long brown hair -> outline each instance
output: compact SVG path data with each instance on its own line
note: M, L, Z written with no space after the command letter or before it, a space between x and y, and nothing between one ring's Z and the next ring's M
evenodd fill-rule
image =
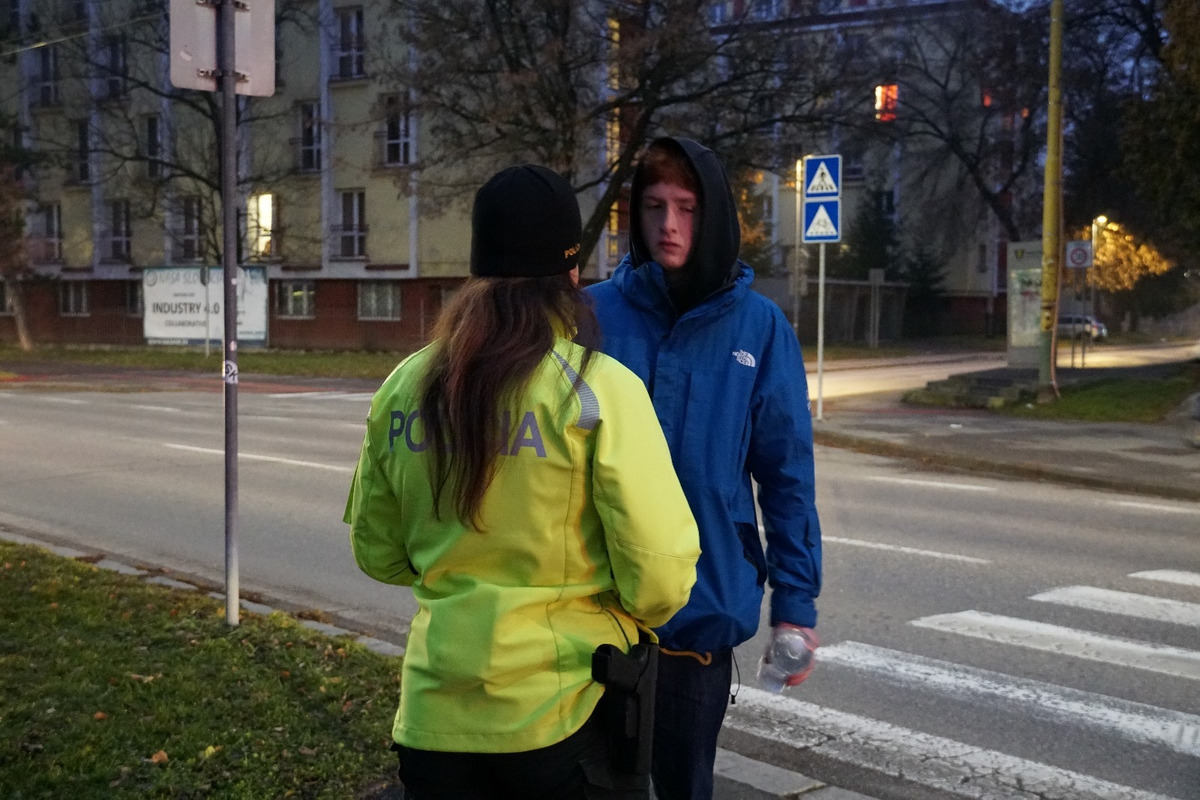
M582 375L598 342L599 328L589 301L567 273L547 277L525 278L470 277L442 311L434 328L435 350L423 389L419 412L430 437L433 466L431 477L435 514L441 517L443 497L448 488L456 516L463 522L482 529L480 514L485 494L495 474L504 431L501 415L513 406L543 358L551 352L556 332L570 337L587 349L578 375Z

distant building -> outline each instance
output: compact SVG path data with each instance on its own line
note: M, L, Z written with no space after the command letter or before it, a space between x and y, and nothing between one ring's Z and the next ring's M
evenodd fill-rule
M143 269L162 266L221 265L216 94L176 90L169 82L167 0L1 0L0 119L14 121L14 144L48 157L22 176L29 198L27 221L33 277L22 282L34 340L43 343L138 343L143 341ZM424 341L443 302L467 274L469 248L468 199L437 213L425 213L419 157L424 130L405 92L383 79L379 64L404 58L403 52L384 52L380 0L277 0L275 96L241 100L238 159L243 184L239 263L264 266L269 287L268 344L275 347L406 350ZM858 137L846 125L829 131L825 151L844 155L843 228L868 196L910 236L925 240L945 259L950 313L961 329L982 328L986 307L1003 308L1003 239L978 202L949 184L953 171L932 175L917 145L880 146L878 137ZM741 0L711 5L714 30L744 12L753 24L771 25L801 41L832 37L843 51L896 41L912 20L981 5L975 0ZM795 264L794 188L788 164L779 176L766 172L759 195L781 273ZM886 126L904 100L902 83L877 74L846 75L846 93L870 92L872 121ZM608 275L627 244L627 207L616 206L587 271L594 276ZM0 340L15 340L15 328L0 301ZM985 87L976 87L977 103L988 103ZM615 117L607 136L620 135Z

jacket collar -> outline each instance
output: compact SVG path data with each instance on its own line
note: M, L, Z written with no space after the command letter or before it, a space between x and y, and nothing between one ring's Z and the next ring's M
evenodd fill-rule
M670 300L662 268L657 262L649 261L634 267L631 257L627 253L611 278L617 288L631 304L644 310L649 310L673 320L677 315ZM718 313L739 300L749 289L754 279L753 269L743 262L738 261L739 272L733 282L715 292L681 317L688 318Z

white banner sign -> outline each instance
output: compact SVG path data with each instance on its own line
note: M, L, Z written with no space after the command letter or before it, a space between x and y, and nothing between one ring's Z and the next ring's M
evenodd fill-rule
M143 269L144 335L149 344L199 344L208 341L222 341L224 327L223 288L223 268L210 268L207 285L201 284L201 267L158 267ZM267 315L268 293L265 269L261 267L238 267L237 290L237 338L240 344L265 345L267 337Z

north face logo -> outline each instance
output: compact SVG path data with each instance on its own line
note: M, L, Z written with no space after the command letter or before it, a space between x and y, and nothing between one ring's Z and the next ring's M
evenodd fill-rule
M748 367L756 367L756 362L754 356L742 350L735 350L732 354L737 361L741 364Z

